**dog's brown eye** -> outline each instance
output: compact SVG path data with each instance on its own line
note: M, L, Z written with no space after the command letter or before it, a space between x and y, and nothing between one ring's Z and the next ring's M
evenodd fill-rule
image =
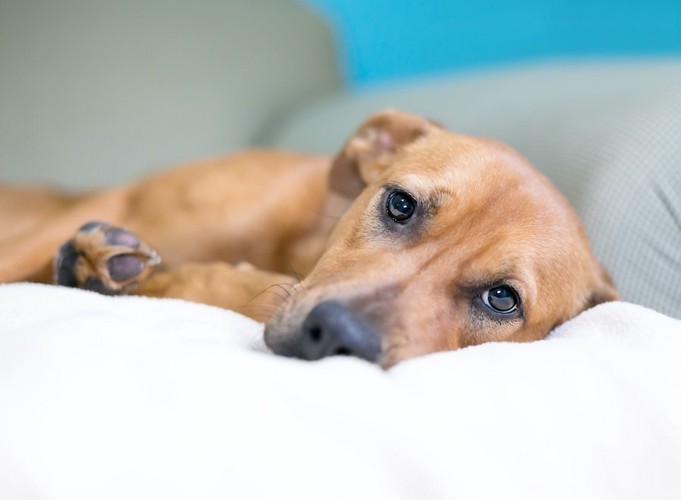
M404 192L397 190L390 194L387 200L387 211L389 216L396 222L403 222L409 219L414 214L416 207L416 201L411 196Z
M511 287L504 285L487 289L482 295L482 302L496 312L505 314L510 313L516 310L518 306L518 298L516 292Z

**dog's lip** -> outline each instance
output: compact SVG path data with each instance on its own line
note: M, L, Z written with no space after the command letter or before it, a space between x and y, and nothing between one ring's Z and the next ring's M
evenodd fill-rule
M288 336L281 338L273 337L271 334L272 328L269 324L265 326L264 337L264 341L267 348L273 353L279 356L294 358L299 358L301 357L296 351L290 340L287 341Z

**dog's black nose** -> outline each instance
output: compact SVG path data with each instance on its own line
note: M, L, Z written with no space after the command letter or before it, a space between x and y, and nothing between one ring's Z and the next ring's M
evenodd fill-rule
M346 306L334 301L327 301L319 304L311 311L303 323L300 339L299 352L304 359L315 360L334 355L351 355L371 361L376 361L380 351L380 344L378 336L374 330L354 312Z

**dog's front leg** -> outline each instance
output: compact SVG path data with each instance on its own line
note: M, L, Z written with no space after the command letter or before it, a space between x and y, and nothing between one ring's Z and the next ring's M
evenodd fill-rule
M296 286L296 280L288 276L258 269L247 263L233 265L222 262L190 263L174 266L166 270L156 271L131 293L153 297L177 298L233 310L261 322L266 322L288 298L293 292Z
M61 246L55 259L55 282L59 285L86 289L109 295L131 294L163 298L178 298L234 310L259 321L267 321L290 294L295 285L293 278L277 273L259 270L247 263L233 265L223 262L201 263L187 263L164 268L161 264L161 257L133 233L123 228L115 227L103 222L95 221L83 225L74 237Z

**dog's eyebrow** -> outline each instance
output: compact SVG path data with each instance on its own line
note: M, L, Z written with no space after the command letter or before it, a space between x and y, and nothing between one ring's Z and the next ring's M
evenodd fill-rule
M434 210L448 203L457 198L457 194L454 186L442 183L440 179L430 177L422 174L416 174L412 173L407 175L395 182L387 184L386 186L399 186L412 194L423 204Z
M469 277L457 282L457 286L463 291L472 294L489 287L504 285L512 286L521 296L526 288L523 283L510 268L503 268L488 274Z
M434 210L449 202L456 198L454 191L451 187L439 186L433 189L428 197L430 205Z
M392 189L401 189L411 194L420 203L428 206L432 208L436 208L457 197L456 192L453 186L440 183L436 179L432 179L426 176L411 173L404 176L391 182L388 182L382 186L383 192Z

